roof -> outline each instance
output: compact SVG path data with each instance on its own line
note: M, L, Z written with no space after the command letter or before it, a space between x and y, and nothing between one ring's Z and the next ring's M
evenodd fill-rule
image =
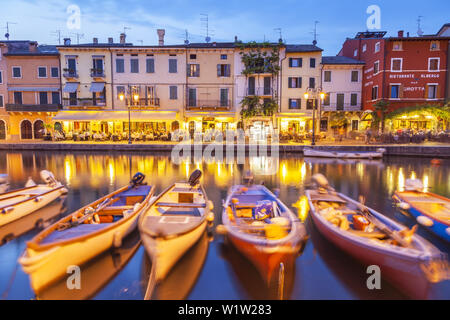
M439 36L441 33L445 28L449 28L450 27L450 23L445 23L447 24L444 24L436 34L437 35Z
M31 41L25 40L23 41L10 41L2 42L8 46L8 52L3 55L8 56L55 56L59 55L59 53L55 46L49 45L37 45L37 41ZM36 50L31 51L30 48L36 46Z
M322 59L322 64L331 65L364 65L365 63L366 62L347 57L343 56L323 56Z
M386 34L388 32L384 31L366 31L364 32L358 32L355 37L355 39L379 38L383 38Z
M289 53L308 52L315 52L322 51L324 50L320 48L315 45L303 44L294 45L292 44L287 44L286 47L286 52Z
M61 45L55 46L59 49L60 48L101 48L120 47L129 47L134 45L131 43L123 43L125 44L119 43L87 43L85 44L75 44L65 45Z

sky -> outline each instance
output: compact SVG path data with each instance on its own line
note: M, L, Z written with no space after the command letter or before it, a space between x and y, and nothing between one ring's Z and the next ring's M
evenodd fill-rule
M398 30L403 30L416 37L418 28L417 19L421 16L421 28L425 34L435 34L443 24L450 22L450 0L389 0L352 0L227 0L223 1L213 0L81 0L0 0L0 39L5 39L6 23L11 22L9 26L10 40L35 40L42 44L58 44L57 30L60 30L61 40L66 37L70 37L73 43L77 43L77 33L81 44L91 42L93 37L97 37L100 42L107 42L107 37L113 37L115 42L119 42L119 35L126 26L127 41L137 45L156 45L158 41L156 29L161 28L165 29L165 44L181 44L185 39L187 29L189 42L204 42L206 34L205 14L208 14L209 35L213 41L234 41L235 36L244 41L278 41L280 32L285 43L294 44L312 44L314 25L317 20L317 36L318 46L324 49L324 55L336 55L347 37L354 37L357 32L367 30L366 22L370 15L366 11L369 6L376 5L380 8L381 31L387 31L389 35L396 36ZM79 20L69 9L74 5L80 10Z

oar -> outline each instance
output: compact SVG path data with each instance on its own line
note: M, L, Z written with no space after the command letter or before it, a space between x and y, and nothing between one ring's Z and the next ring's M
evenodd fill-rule
M374 224L377 228L397 242L404 247L410 247L409 243L404 240L398 233L398 232L390 230L385 224L380 221L375 217L373 215L364 204L366 199L362 196L359 197L360 205L360 210L367 220Z

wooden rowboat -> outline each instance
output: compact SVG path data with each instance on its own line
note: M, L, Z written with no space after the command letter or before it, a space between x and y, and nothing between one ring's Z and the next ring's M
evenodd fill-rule
M123 239L136 227L138 216L147 207L154 192L154 187L141 184L144 176L138 173L129 184L109 194L63 218L38 234L28 242L25 252L18 260L23 269L30 277L31 286L37 295L47 286L66 275L71 276L66 272L69 266L79 266L108 249L112 247L120 247Z
M373 159L382 158L385 151L383 148L379 148L375 151L363 151L359 152L347 151L325 151L309 148L304 148L303 151L305 157L320 157L331 158L354 159Z
M400 208L409 212L420 224L445 240L450 242L450 199L439 195L428 192L422 192L423 188L415 189L411 189L407 187L408 181L405 184L405 191L396 191L393 198Z
M430 284L444 280L449 279L449 270L447 256L427 241L414 233L415 227L411 230L370 208L365 207L360 203L340 193L322 187L306 191L310 208L311 216L318 230L329 240L341 249L361 262L366 266L375 265L380 267L382 278L388 280L401 291L415 298L423 298L423 294L429 290ZM401 237L406 243L405 247L392 238Z
M0 226L3 226L40 209L67 193L68 191L61 183L56 180L51 172L45 170L41 171L41 178L47 183L29 186L24 188L7 192L0 194Z
M152 262L152 270L146 295L146 299L150 299L155 285L164 279L168 273L175 264L186 252L190 248L196 243L204 232L208 221L214 221L214 216L212 211L212 202L208 200L205 190L199 183L200 171L196 170L192 174L189 182L175 183L162 192L149 206L141 216L138 224L144 246ZM196 179L191 178L196 175Z
M254 264L267 285L270 286L274 276L282 265L285 268L292 268L299 253L306 235L306 230L303 224L275 195L262 185L253 185L249 186L237 185L231 188L226 199L222 216L223 229L218 232L224 233L235 247ZM258 208L265 203L267 206L267 218L263 221L256 217Z

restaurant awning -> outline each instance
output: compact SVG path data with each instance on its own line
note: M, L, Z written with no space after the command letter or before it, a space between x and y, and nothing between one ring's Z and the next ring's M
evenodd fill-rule
M90 91L91 92L102 92L104 90L105 84L104 82L94 82L91 84Z
M33 92L55 92L59 91L59 87L10 87L6 90L10 91L14 91Z
M72 93L77 91L79 84L78 82L70 82L66 83L63 89L63 92Z
M61 111L56 114L56 116L51 120L56 121L128 121L128 111ZM177 111L131 111L130 117L132 122L146 122L155 121L176 120Z

